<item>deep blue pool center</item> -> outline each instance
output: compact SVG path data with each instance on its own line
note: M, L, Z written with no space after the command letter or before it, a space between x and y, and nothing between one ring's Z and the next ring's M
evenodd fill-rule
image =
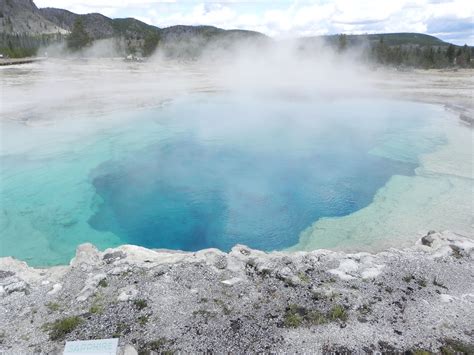
M180 101L164 109L147 113L147 129L156 129L157 139L145 147L99 165L91 174L91 181L101 201L88 222L95 230L112 232L125 242L152 248L165 248L192 251L212 247L227 251L238 243L265 250L288 248L297 243L300 233L320 218L347 215L370 204L376 192L395 174L410 175L414 172L419 151L413 149L411 158L405 161L386 158L371 153L385 135L411 130L425 123L411 107L404 108L395 102L374 103L362 100L294 102L282 100L218 97L211 100L196 98Z

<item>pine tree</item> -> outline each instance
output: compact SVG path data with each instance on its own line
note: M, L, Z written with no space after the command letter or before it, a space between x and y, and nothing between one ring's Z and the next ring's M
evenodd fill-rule
M449 64L452 64L455 56L455 49L453 45L451 44L450 43L446 52L446 57L448 58Z
M157 47L160 40L159 34L151 32L146 35L144 42L143 49L143 55L146 56L151 56L155 51Z
M77 51L87 46L91 43L91 39L85 30L82 19L78 18L74 23L72 31L67 40L67 45L69 49Z
M347 47L347 36L344 34L340 34L338 37L338 51L341 52L345 51L345 50Z

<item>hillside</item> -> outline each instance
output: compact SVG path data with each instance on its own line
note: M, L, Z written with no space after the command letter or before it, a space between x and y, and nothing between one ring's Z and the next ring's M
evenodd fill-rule
M22 35L24 34L33 35L52 34L59 33L65 33L65 30L43 17L38 9L32 0L0 0L0 34Z
M73 13L67 10L54 8L44 8L39 10L42 16L58 26L68 31L72 30L75 22L79 19L81 19L88 34L92 39L99 39L115 37L128 37L143 38L148 32L158 32L159 28L147 24L133 18L117 19L111 19L101 14L95 13L81 15Z
M95 39L111 37L114 33L112 24L112 20L105 16L97 13L93 13L85 15L79 15L63 9L51 8L44 8L39 10L42 16L58 26L70 32L78 18L81 18L84 24L86 30L91 37Z
M32 0L0 0L0 53L12 57L20 57L34 55L38 49L56 43L64 43L74 28L76 22L80 21L89 39L93 41L103 39L114 39L119 52L124 56L130 53L146 56L152 54L159 43L166 55L173 57L197 57L206 47L217 42L218 46L227 47L239 40L249 38L266 38L266 36L256 32L240 30L225 30L210 26L174 26L162 29L145 23L133 18L121 18L113 19L98 13L80 15L64 9L52 8L38 9Z

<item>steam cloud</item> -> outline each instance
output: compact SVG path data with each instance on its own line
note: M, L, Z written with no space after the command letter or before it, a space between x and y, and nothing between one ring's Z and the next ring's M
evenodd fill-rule
M329 98L345 95L359 95L371 92L370 70L357 60L357 50L342 55L321 43L314 41L309 45L298 40L277 42L268 39L219 42L204 46L198 39L193 42L173 43L172 48L168 45L160 46L154 55L142 63L127 62L123 60L120 40L98 40L90 47L72 56L57 46L45 48L39 53L47 53L49 57L46 61L25 67L4 68L0 71L4 85L1 113L4 119L18 120L32 124L71 117L96 115L105 112L137 107L155 106L181 95L192 92L224 90L257 95L283 95L299 99L309 99L315 95ZM190 59L186 54L190 48L201 48L199 55ZM24 78L20 86L18 78Z

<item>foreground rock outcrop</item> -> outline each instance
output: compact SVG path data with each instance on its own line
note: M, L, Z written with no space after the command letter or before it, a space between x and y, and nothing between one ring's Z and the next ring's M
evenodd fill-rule
M19 261L9 258L0 259L0 353L13 354L46 353L62 353L65 340L120 337L120 347L133 354L133 347L141 353L188 352L240 353L255 352L311 353L315 352L433 351L473 353L474 287L473 263L474 243L472 239L446 232L440 233L431 232L407 250L390 250L376 254L361 253L348 254L324 250L292 253L265 253L236 245L229 254L212 249L191 253L156 251L129 245L100 252L90 244L81 245L70 265L43 269L34 269Z

